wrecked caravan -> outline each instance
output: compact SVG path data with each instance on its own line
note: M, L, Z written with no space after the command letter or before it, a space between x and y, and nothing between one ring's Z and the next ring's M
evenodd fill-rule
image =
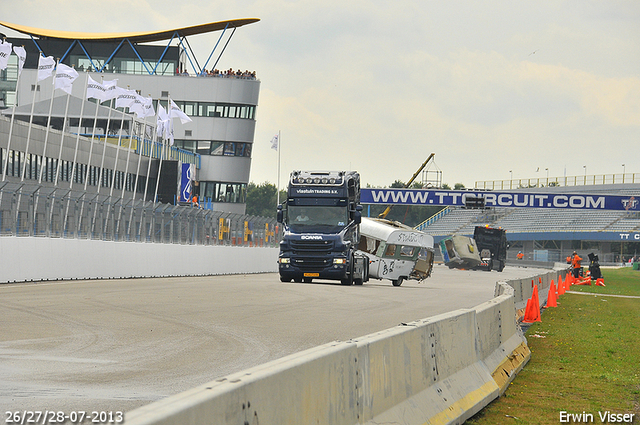
M394 286L400 286L406 279L422 280L430 276L433 264L434 252L434 242L433 237L403 224L389 220L363 217L360 227L361 237L358 249L369 257L369 277L379 279L390 279Z
M480 265L482 260L481 260L475 240L471 238L461 235L452 235L441 240L439 245L443 258L444 264L451 268L472 269Z

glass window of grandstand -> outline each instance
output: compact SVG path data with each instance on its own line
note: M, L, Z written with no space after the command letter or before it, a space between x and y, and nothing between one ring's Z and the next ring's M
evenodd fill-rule
M182 140L175 140L175 145L177 148L186 150L190 152L197 153L201 155L226 156L247 157L251 157L252 144L243 142L204 141Z
M121 59L115 58L109 62L105 68L106 72L133 74L149 74L155 71L156 75L174 75L176 70L176 66L175 62L169 61L163 61L156 68L157 62L144 61L144 65L140 60L128 59ZM86 56L79 56L71 55L71 63L75 64L77 71L94 70L96 69L101 70L107 58L92 57L90 61Z
M211 142L209 141L198 141L197 144L197 148L196 153L200 154L201 155L210 155Z
M232 203L244 203L246 200L246 184L238 183L210 182L202 181L200 183L200 194L202 198L212 200L213 202Z
M254 119L255 113L255 106L249 105L225 104L209 102L193 102L177 101L173 100L179 108L189 116L213 117L220 118ZM160 103L166 108L167 104L167 100L161 100Z

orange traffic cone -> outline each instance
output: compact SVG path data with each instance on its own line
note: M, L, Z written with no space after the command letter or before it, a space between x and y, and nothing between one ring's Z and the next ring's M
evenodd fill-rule
M577 285L591 285L591 279L588 277L580 279L578 281L573 284Z
M603 278L598 278L597 280L596 278L596 282L595 285L598 286L604 286L602 287L607 286L604 283L604 282Z
M533 291L532 297L534 304L535 302L535 307L539 315L540 309L539 297L538 292L538 287L539 286L535 285Z
M565 292L565 284L562 279L562 277L560 274L558 277L558 295L563 295Z
M524 317L522 321L525 323L541 322L539 309L536 309L535 303L532 296L532 298L528 299Z
M553 280L551 280L551 284L549 290L547 302L546 307L557 307L556 288Z

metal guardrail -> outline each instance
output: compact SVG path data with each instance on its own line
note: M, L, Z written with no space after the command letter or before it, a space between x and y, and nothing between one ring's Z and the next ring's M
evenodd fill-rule
M516 179L505 180L481 181L475 182L475 189L500 190L545 187L557 187L564 186L568 187L597 185L614 184L632 184L640 182L640 173L622 173L618 174L589 175L577 176L552 177L540 178Z
M275 219L203 209L191 206L164 204L140 200L126 199L60 188L11 182L0 183L0 236L68 238L100 240L202 245L277 246L280 239L281 228L277 224Z

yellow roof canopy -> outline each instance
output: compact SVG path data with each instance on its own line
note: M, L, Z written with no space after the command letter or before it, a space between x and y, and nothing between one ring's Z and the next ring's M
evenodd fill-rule
M157 41L168 40L172 38L176 32L182 37L223 30L226 28L236 28L260 21L258 18L247 18L222 21L168 30L144 32L116 33L89 33L65 31L41 29L4 22L0 21L0 25L31 36L42 38L76 40L82 40L100 42L112 42L127 39L133 43L143 43Z

